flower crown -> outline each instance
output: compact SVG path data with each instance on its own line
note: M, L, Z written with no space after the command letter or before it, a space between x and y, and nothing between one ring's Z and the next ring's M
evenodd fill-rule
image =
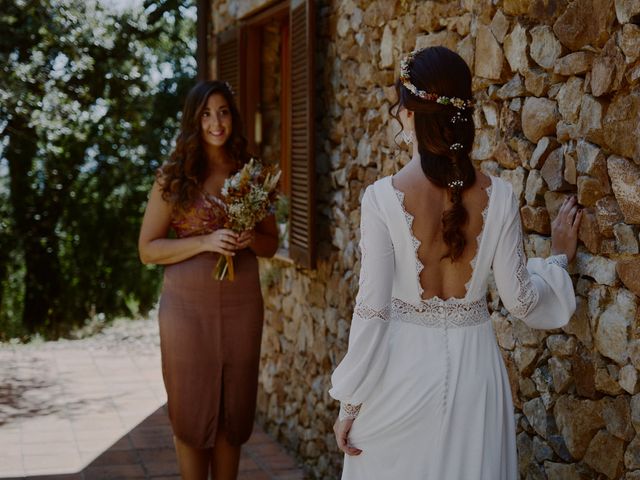
M428 92L419 89L411 83L410 74L410 65L417 54L423 50L415 50L409 54L400 62L400 80L404 87L408 89L413 95L426 100L433 101L439 104L446 105L451 105L456 108L461 110L466 108L470 108L474 105L472 100L466 100L455 97L449 97Z

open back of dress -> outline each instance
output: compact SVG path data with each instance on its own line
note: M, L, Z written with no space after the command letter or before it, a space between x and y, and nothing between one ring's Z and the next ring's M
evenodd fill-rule
M405 200L406 194L398 188L394 187L394 191L404 214L408 229L408 234L411 236L414 249L417 277L420 289L421 299L425 291L429 289L429 283L433 278L429 270L425 270L425 266L430 263L424 260L425 256L436 257L434 262L432 258L431 264L443 262L451 263L448 258L440 260L440 249L436 252L431 252L425 251L425 244L415 232L416 217L409 212L405 204ZM485 199L480 214L480 227L475 229L479 231L473 240L468 242L462 257L458 262L459 268L456 269L458 274L467 279L461 287L465 293L459 298L465 298L470 284L473 277L473 273L479 249L483 236L489 204L491 197L492 186L490 184L484 192ZM443 245L441 227L435 233L439 240ZM440 224L440 219L438 215L438 224ZM438 295L434 295L431 297L438 297ZM471 224L476 223L471 220Z

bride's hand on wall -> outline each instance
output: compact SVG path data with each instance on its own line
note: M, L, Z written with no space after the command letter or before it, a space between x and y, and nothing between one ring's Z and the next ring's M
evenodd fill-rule
M343 451L346 455L356 456L361 454L363 451L350 445L348 435L351 429L354 419L345 419L343 420L337 419L333 427L334 432L339 449Z
M578 232L582 215L582 210L578 205L576 197L572 195L565 200L560 208L559 213L551 224L552 250L552 255L565 254L570 263L575 256L577 246Z

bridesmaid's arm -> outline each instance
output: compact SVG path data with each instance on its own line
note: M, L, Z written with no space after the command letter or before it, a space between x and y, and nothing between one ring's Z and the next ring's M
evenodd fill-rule
M275 217L274 215L270 215L257 225L254 231L255 237L249 247L258 257L272 257L278 249L279 244L278 233Z
M233 232L226 230L219 230L210 234L177 239L167 239L170 223L172 206L162 198L161 188L157 180L153 185L142 223L139 237L138 248L141 261L145 264L159 264L163 265L177 263L206 251L215 251L233 256L234 255L232 247L235 243Z

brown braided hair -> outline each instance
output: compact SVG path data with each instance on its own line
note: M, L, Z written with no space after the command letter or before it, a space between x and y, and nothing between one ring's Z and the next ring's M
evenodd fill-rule
M415 132L422 169L426 177L437 186L448 190L452 207L442 213L443 239L449 250L443 257L455 261L460 258L467 243L464 234L464 226L468 223L469 215L462 202L462 192L475 184L476 173L469 156L474 142L475 130L473 120L473 107L457 108L450 104L442 104L415 96L398 79L396 87L398 101L391 107L394 117L399 121L398 113L400 106L414 112ZM418 89L444 96L472 100L471 73L463 58L443 46L425 48L415 55L410 66L410 81Z
M163 198L179 210L185 210L189 208L200 193L204 181L207 174L207 163L203 146L201 127L201 118L209 97L213 94L221 94L227 102L232 116L232 129L231 134L224 146L226 154L235 161L236 169L240 169L250 158L247 148L248 142L242 133L243 129L241 117L233 97L233 93L230 87L226 82L218 81L201 81L194 86L187 95L181 118L181 127L176 141L176 145L168 160L156 171L156 176L160 182Z

